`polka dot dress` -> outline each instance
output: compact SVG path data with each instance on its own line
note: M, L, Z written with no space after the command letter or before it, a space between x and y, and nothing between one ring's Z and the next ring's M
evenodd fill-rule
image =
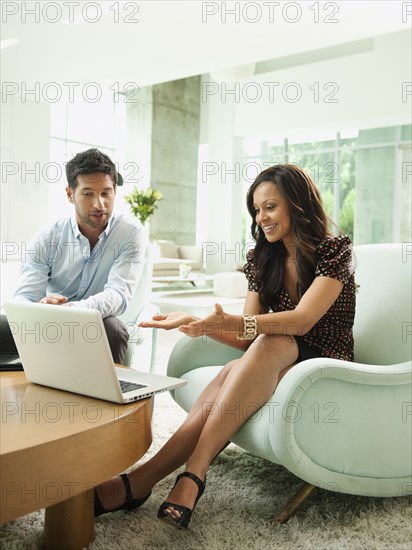
M354 357L353 325L354 321L356 300L356 286L354 278L354 268L352 258L352 247L350 239L342 235L337 237L329 237L319 244L316 250L315 269L315 277L329 277L341 281L344 285L339 297L314 327L303 336L303 340L310 346L318 351L323 356L339 359L353 361ZM247 254L247 263L244 269L248 282L249 291L258 292L259 286L256 275L256 269L253 263L253 250ZM276 312L292 310L295 308L285 287L283 287L278 298L278 303L273 304L272 310Z

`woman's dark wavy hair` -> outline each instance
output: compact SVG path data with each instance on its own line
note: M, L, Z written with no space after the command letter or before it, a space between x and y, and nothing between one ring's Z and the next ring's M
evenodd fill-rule
M103 173L109 175L113 182L114 188L116 188L117 182L117 173L116 166L108 156L97 149L89 149L75 155L66 165L66 175L69 186L74 190L77 184L77 176L98 173Z
M287 252L282 240L272 244L267 240L263 231L256 221L256 214L254 206L254 192L259 185L264 182L269 182L275 184L288 203L293 241L296 248L297 292L299 299L311 284L314 278L315 268L315 251L318 244L324 240L328 233L328 219L323 208L320 194L314 182L297 164L278 164L261 172L249 189L247 195L247 207L252 219L251 234L256 243L253 253L253 263L256 268L256 278L259 290L260 301L265 308L269 308L278 301L278 297L284 283L284 263Z

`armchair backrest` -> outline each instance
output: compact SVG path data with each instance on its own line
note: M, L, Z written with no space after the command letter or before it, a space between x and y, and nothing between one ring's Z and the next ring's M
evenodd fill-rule
M354 247L355 280L358 285L357 299L354 329L355 351L355 361L361 363L384 365L400 363L411 359L412 339L412 325L411 316L412 246L410 242L401 244L385 244L359 245Z

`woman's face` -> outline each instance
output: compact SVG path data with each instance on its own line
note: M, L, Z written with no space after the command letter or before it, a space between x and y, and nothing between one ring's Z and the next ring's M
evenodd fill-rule
M256 223L261 227L268 241L273 243L282 240L286 246L293 241L291 231L291 223L289 209L287 201L280 192L276 184L269 182L262 182L255 190L253 196Z

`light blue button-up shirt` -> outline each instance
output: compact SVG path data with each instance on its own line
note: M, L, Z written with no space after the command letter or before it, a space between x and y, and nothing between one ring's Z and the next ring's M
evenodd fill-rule
M51 226L38 232L28 245L22 258L21 280L15 295L16 299L37 302L48 294L59 294L67 297L71 307L90 308L99 310L103 318L112 315L119 315L124 312L140 280L145 259L146 240L143 233L143 229L137 222L122 215L113 214L91 252L89 240L80 232L75 218L67 218L58 221Z

